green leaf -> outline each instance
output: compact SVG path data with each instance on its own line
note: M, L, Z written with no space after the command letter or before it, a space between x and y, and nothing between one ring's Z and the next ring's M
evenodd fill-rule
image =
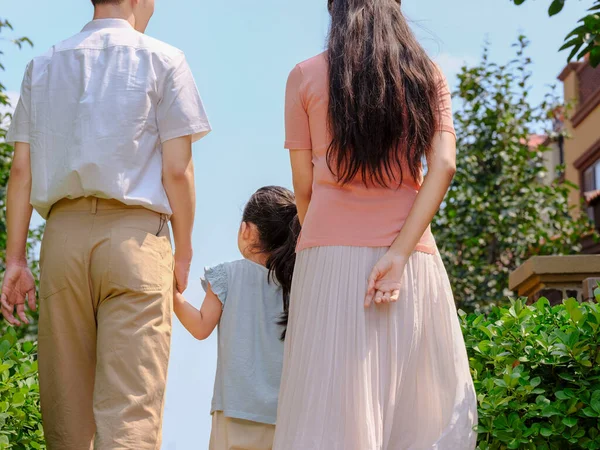
M590 54L590 65L593 67L597 67L600 63L600 45L596 45L595 47L591 49ZM600 31L597 35L597 39L600 40ZM595 293L596 295L596 291L595 289Z
M568 381L575 381L574 376L569 373L559 373L558 377L559 376L562 379Z
M582 25L577 27L573 30L566 36L565 41L574 36L587 34L587 30L588 31L586 27Z
M494 338L493 337L493 333L486 327L481 325L477 327L478 330L482 332L490 339Z
M550 305L549 301L545 298L543 297L537 301L535 305L536 309L541 313L544 313L546 310Z
M564 6L565 0L554 0L551 4L548 12L550 16L553 16L561 12Z
M590 406L598 413L600 414L600 390L595 390L592 394L590 402Z
M10 349L11 347L11 345L9 341L7 340L2 340L4 341L0 342L0 359L2 359Z
M23 393L19 392L18 392L14 394L12 398L12 405L15 406L20 406L24 404L25 402L25 396Z
M565 42L559 49L559 51L561 51L565 50L570 47L574 46L581 42L581 38L579 37L577 37Z
M555 407L551 405L546 405L542 410L541 415L544 417L551 417L557 415L561 414L560 413Z
M568 427L570 427L570 428L576 425L577 423L577 418L575 417L566 417L562 419L562 423Z
M567 58L568 62L572 61L573 59L577 54L580 50L583 45L584 45L584 41L582 39L580 42L574 45L572 50Z

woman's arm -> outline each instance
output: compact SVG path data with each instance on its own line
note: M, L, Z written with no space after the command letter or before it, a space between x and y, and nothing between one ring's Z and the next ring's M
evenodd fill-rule
M209 337L219 322L222 312L222 303L208 284L204 301L200 310L198 310L193 306L187 302L182 294L175 290L174 301L174 310L177 317L187 330L198 340L203 340Z
M293 185L300 224L304 224L304 219L307 213L312 194L313 176L313 172L312 151L306 150L290 150L290 155L293 181Z
M377 303L397 300L399 295L399 288L405 265L420 239L432 221L444 198L456 171L456 144L454 135L446 132L438 132L434 137L432 151L428 160L428 172L405 223L396 239L384 257L380 260L371 273L365 304L366 307L373 301Z
M432 153L428 159L428 172L405 223L397 238L392 245L390 250L396 254L408 258L431 223L441 204L447 192L456 171L456 144L454 135L442 131L434 137Z

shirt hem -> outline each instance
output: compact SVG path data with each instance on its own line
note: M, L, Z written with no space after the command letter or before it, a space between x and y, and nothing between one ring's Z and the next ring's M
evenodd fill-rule
M292 150L312 150L312 144L307 144L303 142L295 141L285 141L284 146L285 149Z
M164 205L155 205L136 200L99 195L82 194L82 195L70 197L64 196L51 203L49 207L47 203L41 204L37 204L31 203L32 206L43 219L48 219L53 206L60 201L66 199L76 200L81 198L96 197L107 200L115 200L122 203L126 206L135 206L142 207L150 211L158 214L162 214L168 217L169 219L172 214L172 210Z
M240 411L216 407L211 408L211 415L216 412L222 412L225 417L246 420L259 423L271 425L276 425L276 418L271 416L265 416L248 413Z
M161 143L163 144L168 141L174 139L185 136L192 136L192 143L196 142L202 138L209 134L212 129L209 124L201 124L203 125L193 126L178 129L174 131L161 135Z
M25 135L17 135L13 136L9 134L5 137L5 142L13 146L18 142L24 143L26 144L30 144L30 140L29 136Z
M386 247L390 247L393 242L388 239L382 240L355 241L351 242L341 240L337 241L329 239L325 240L311 239L313 240L307 240L301 241L297 247L296 252L298 253L304 250L317 247L331 247L336 246L359 247L367 247L371 248ZM434 255L437 254L437 246L420 243L418 243L414 250L420 252Z

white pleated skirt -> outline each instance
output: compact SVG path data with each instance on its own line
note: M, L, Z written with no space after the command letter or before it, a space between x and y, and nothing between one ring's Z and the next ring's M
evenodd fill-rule
M284 364L274 446L274 450L473 450L476 444L477 402L468 364L468 359L447 274L439 256L414 252L407 265L398 302L365 309L363 305L368 276L377 261L385 252L386 248L346 247L316 247L298 253L291 297L290 316L285 348Z

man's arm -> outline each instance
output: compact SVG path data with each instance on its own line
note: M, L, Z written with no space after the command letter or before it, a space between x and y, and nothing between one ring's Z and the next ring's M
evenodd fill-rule
M0 300L2 313L8 322L13 325L20 325L19 317L23 323L28 323L24 310L24 304L27 296L30 309L36 310L35 282L30 270L27 265L27 254L26 247L32 211L30 199L32 179L30 161L30 148L29 144L18 142L15 145L15 150L8 184L7 201L7 236L8 234L6 269L2 286L2 291ZM15 305L18 317L13 316Z
M175 245L175 277L177 289L181 294L187 287L190 267L192 259L192 233L195 215L195 197L194 174L192 155L192 136L187 136L169 140L163 143L163 182L173 213L171 220Z

